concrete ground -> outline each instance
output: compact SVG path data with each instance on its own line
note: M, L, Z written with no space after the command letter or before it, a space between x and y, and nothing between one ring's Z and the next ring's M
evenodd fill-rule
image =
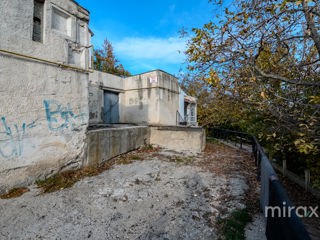
M5 200L0 200L0 239L131 239L218 239L219 235L217 219L226 217L231 211L244 207L244 201L248 186L247 175L253 174L250 169L231 164L235 162L247 161L248 155L240 151L223 146L217 145L203 153L178 152L162 149L134 152L119 158L135 159L132 163L124 165L116 165L111 169L97 176L83 179L77 183L71 188L48 194L40 194L36 186L31 187L29 192L18 198ZM248 239L263 239L263 231L255 230L255 225L251 225L247 232Z
M266 236L265 235L265 221L264 217L262 213L258 214L256 214L253 218L252 222L247 225L245 235L247 240L267 240Z

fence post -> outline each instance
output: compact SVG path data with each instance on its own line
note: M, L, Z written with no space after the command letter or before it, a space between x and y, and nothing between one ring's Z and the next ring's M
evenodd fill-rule
M310 183L310 170L306 170L304 171L305 173L305 191L309 191L308 190Z
M285 177L287 173L287 162L288 161L284 160L282 162L282 166L283 170L282 168L283 174Z

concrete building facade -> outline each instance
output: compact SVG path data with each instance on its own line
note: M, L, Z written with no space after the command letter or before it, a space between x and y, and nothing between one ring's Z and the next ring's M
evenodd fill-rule
M195 128L184 135L182 128L172 130L154 128L152 142L150 141L152 126L174 126L181 123L177 120L177 114L182 107L180 102L181 92L177 78L160 70L153 71L125 78L101 72L92 72L91 38L92 34L89 28L89 12L72 0L0 0L0 6L0 112L0 193L14 187L18 187L33 183L36 179L44 179L60 171L83 167L84 165L97 164L123 153L133 150L146 143L162 144L166 135L172 143L172 147L183 146L188 149L188 144L182 144L184 140L193 139L190 143L196 147L189 149L199 151L203 150L203 129Z
M110 107L103 105L106 103L105 98L108 97L108 93L113 93L117 94L118 102L117 106L119 109L118 113L119 115L118 121L113 123L131 123L149 125L176 125L176 115L179 110L179 86L177 78L172 75L160 70L157 70L129 77L123 78L103 72L97 72L90 74L89 91L90 124L109 123L104 117Z
M79 71L69 68L60 68L58 64L70 65L70 67L88 69L90 64L90 34L88 28L89 12L72 1L56 0L37 1L33 0L0 0L0 50L0 84L0 181L0 191L21 184L27 184L66 168L81 166L85 155L86 133L88 122L88 80L89 76L86 71ZM47 61L36 60L42 59Z

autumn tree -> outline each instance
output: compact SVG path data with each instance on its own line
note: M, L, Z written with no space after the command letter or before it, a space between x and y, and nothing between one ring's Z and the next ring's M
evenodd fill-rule
M223 12L219 14L201 28L192 29L193 35L188 44L187 54L189 63L189 68L194 74L193 78L198 82L207 82L211 93L223 107L214 106L215 110L210 114L222 117L207 116L211 123L216 124L229 118L231 124L258 135L261 140L272 145L272 150L284 153L292 153L299 152L305 155L305 159L312 159L306 161L310 168L316 168L320 177L320 163L319 159L320 141L320 79L319 75L320 65L320 9L318 0L262 0L234 1L227 7L227 2L211 0L211 4L218 9L223 8ZM224 112L231 110L233 105L238 105L230 114Z
M95 50L94 55L95 58L94 62L94 66L95 70L103 71L109 73L121 76L131 76L130 72L126 71L123 66L115 56L112 44L111 43L108 39L105 39L101 49Z

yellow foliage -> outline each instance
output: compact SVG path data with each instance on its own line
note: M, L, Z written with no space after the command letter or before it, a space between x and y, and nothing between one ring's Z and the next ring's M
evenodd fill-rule
M264 99L268 98L267 97L264 91L261 92L261 97Z

